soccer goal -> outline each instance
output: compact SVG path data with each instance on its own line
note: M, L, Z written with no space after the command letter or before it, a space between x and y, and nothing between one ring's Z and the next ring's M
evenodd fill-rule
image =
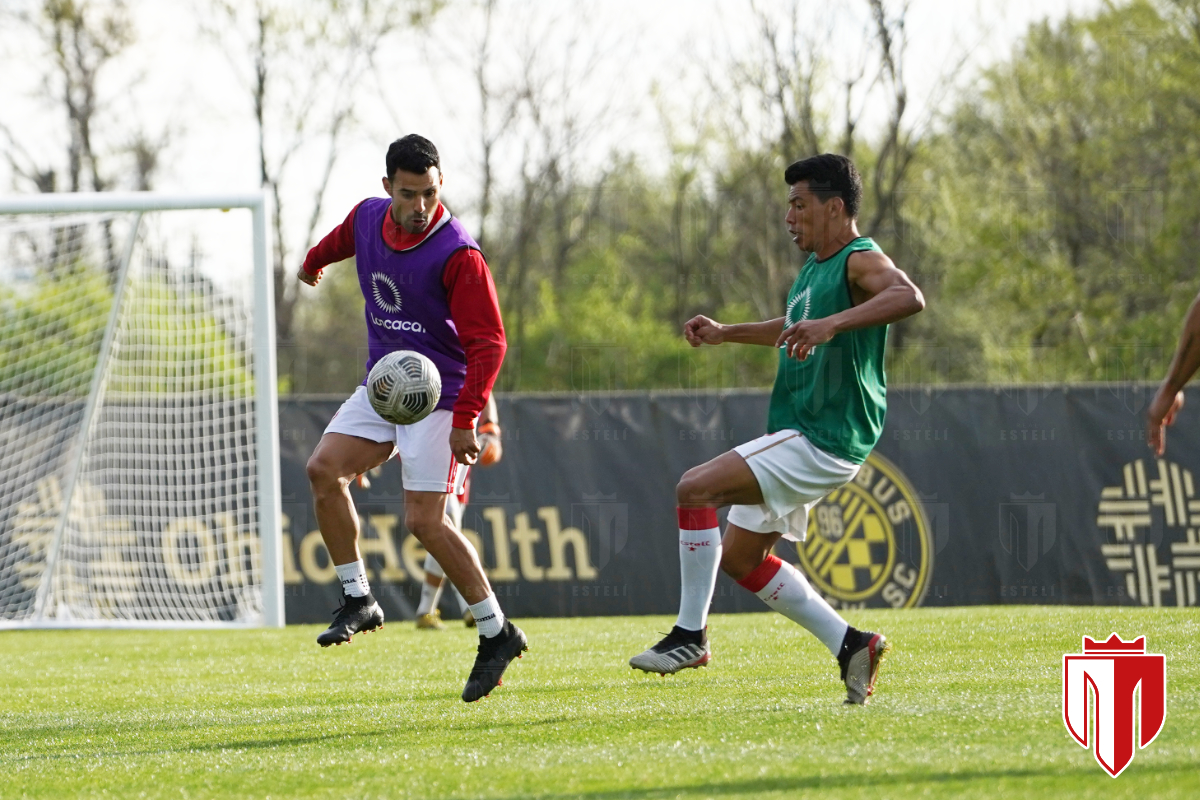
M0 627L182 627L282 625L284 621L280 552L280 502L272 277L267 266L263 195L183 196L148 193L95 193L0 198Z

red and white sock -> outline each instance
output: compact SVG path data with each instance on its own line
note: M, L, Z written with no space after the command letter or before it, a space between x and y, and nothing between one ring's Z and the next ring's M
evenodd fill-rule
M681 582L681 599L677 625L685 630L698 631L705 628L722 552L720 532L718 526L716 510L712 508L677 508L680 533L679 545Z
M771 608L804 627L822 641L836 658L849 625L811 586L805 577L796 568L773 555L769 555L758 567L738 582L745 588L753 592Z

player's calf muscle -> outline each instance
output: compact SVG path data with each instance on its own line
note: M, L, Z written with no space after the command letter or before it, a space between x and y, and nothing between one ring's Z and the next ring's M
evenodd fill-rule
M756 558L752 555L741 553L736 554L723 552L720 564L721 571L734 580L742 580L763 562L763 557Z
M779 534L764 534L747 531L734 525L728 525L722 541L723 548L721 556L720 567L723 572L735 580L741 580L760 566L770 553L773 546L781 538Z

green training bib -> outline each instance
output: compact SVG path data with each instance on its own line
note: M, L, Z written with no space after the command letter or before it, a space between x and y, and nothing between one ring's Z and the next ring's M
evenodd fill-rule
M886 412L886 382L884 359L888 325L841 332L824 344L817 346L804 362L789 357L782 348L779 354L779 366L770 402L768 420L768 434L785 429L800 430L818 449L855 463L863 463L881 435ZM811 253L788 294L785 328L797 322L825 318L853 306L846 269L848 257L856 251L882 251L871 238L859 237L822 262Z

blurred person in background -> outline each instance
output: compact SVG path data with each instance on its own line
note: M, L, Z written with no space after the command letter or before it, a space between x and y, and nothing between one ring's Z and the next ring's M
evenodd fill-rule
M432 555L427 555L423 565L425 574L417 613L416 628L430 630L445 630L438 605L442 590L446 583L443 570ZM477 431L480 450L475 467L491 467L502 459L501 433L494 393L490 397L478 420ZM469 498L470 480L469 474L460 493L449 497L446 512L452 519L456 528L462 530L463 515ZM448 588L457 608L457 612L468 628L475 627L475 620L469 605L451 582Z

